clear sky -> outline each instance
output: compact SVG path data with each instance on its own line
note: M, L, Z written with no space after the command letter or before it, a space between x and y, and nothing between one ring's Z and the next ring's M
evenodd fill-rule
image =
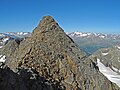
M42 17L45 15L50 15L55 18L55 19L59 24L65 31L66 32L80 31L85 32L94 32L109 33L113 33L120 34L120 0L0 0L0 32L12 32L23 31L27 31L31 32L37 25Z

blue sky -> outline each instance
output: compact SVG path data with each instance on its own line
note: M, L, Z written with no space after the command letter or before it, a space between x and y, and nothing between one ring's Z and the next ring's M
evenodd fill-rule
M37 25L43 16L48 15L50 15L55 18L55 19L59 24L65 31L66 32L80 31L85 32L91 32L112 33L119 34L120 32L120 0L0 0L0 32L8 32L27 31L32 32L32 31Z

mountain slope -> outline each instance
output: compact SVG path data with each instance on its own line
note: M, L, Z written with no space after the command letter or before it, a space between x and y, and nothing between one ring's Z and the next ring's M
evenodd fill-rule
M92 61L98 63L98 66L102 74L103 73L110 81L116 83L120 88L120 59L119 61L120 57L120 46L118 45L108 48L104 48L100 49L94 53L94 54L89 57Z

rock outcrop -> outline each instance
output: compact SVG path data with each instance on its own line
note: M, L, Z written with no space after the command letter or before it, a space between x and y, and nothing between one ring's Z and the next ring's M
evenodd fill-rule
M45 16L40 22L36 28L33 31L32 35L28 38L22 41L18 46L15 53L12 54L10 58L6 61L6 65L16 73L20 71L18 70L22 68L25 69L32 69L36 71L38 76L44 78L43 85L47 85L44 83L46 83L51 87L48 87L52 90L100 90L119 90L119 89L116 85L112 83L105 77L100 73L98 68L97 67L90 59L86 59L87 56L85 52L81 51L79 48L70 37L66 35L61 27L55 21L51 16ZM47 89L41 88L39 89L41 90L45 90ZM36 90L34 89L29 89L32 90Z
M40 77L35 70L29 68L27 69L23 69L21 68L20 70L20 67L18 72L16 72L16 73L9 69L11 68L7 67L3 66L5 67L0 68L0 90L57 90L57 85L54 84L53 86L50 81L46 80L44 77Z

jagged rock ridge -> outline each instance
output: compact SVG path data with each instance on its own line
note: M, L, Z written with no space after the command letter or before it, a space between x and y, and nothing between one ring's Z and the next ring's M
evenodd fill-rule
M40 77L44 77L46 79L45 80L49 81L49 85L51 85L51 89L54 90L58 89L58 90L62 89L71 90L119 90L117 86L106 79L98 70L91 60L85 60L87 56L86 56L85 52L81 51L71 38L65 34L63 30L59 26L51 16L45 16L34 30L31 36L20 43L15 53L14 52L8 60L7 58L6 65L8 65L14 72L18 72L17 68L23 68L28 69L30 68L36 71ZM47 81L42 81L45 82Z

